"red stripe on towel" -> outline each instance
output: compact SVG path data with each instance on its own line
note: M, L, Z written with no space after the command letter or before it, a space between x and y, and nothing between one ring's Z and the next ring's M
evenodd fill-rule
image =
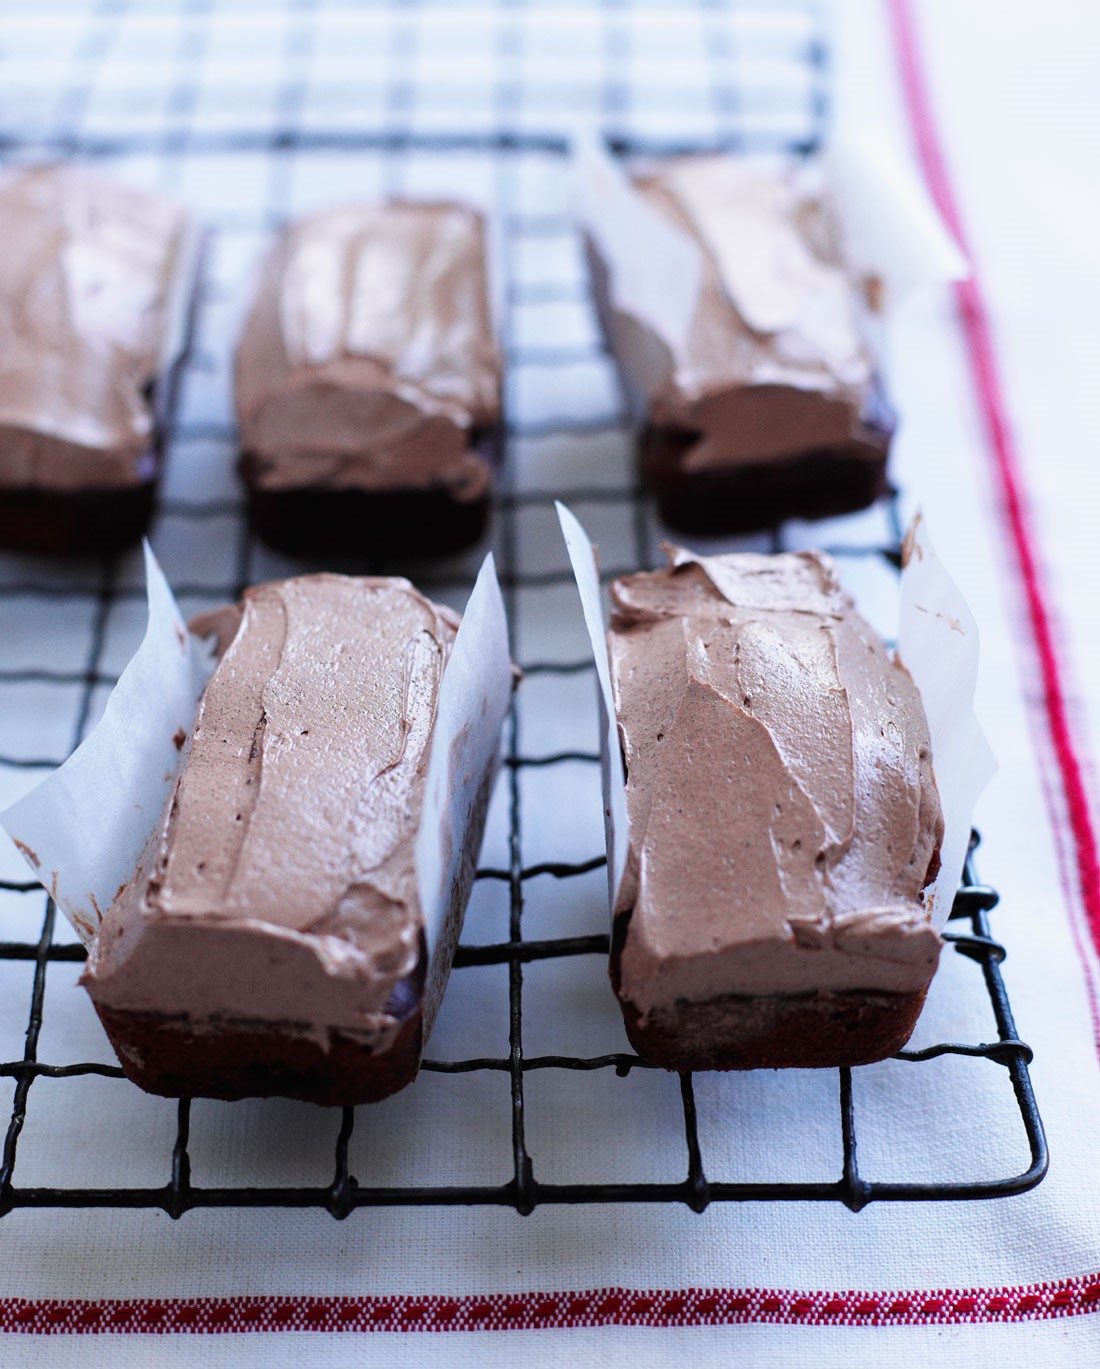
M927 183L938 208L971 261L971 278L955 284L960 322L1009 541L1014 551L1042 689L1044 717L1057 768L1064 807L1051 810L1055 822L1069 821L1071 869L1094 947L1100 953L1100 858L1084 777L1084 768L1075 748L1054 632L1054 616L1045 595L1020 459L1011 427L992 340L989 314L966 236L928 94L911 7L908 0L886 0L905 102ZM1089 990L1096 1018L1095 989L1089 972Z
M991 1288L890 1291L751 1289L636 1290L614 1287L571 1292L498 1294L455 1297L428 1295L373 1297L255 1297L111 1300L0 1300L0 1332L71 1335L111 1333L210 1334L266 1332L432 1332L566 1329L609 1326L660 1327L757 1323L873 1327L901 1325L952 1325L1045 1320L1100 1311L1100 1274L1042 1284Z

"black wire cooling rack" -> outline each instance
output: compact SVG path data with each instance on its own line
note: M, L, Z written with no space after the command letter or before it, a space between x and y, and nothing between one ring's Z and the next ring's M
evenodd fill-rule
M590 387L580 401L549 407L540 394L568 390L580 367L608 367L592 328L562 342L553 320L587 309L583 274L519 271L520 260L570 261L576 245L566 209L552 196L530 208L528 187L541 176L562 178L569 122L585 114L623 154L746 147L803 152L818 146L827 112L828 37L816 8L803 2L635 6L621 0L545 7L505 0L494 6L289 0L285 6L184 0L178 9L64 0L47 14L6 19L0 46L0 154L8 162L73 156L176 190L253 179L253 200L207 205L212 251L200 297L198 338L166 429L169 472L194 459L231 464L234 433L225 399L205 395L227 367L210 340L236 287L243 251L297 211L296 180L329 159L334 172L328 199L352 195L349 166L368 169L375 192L428 193L460 165L483 183L503 234L506 290L501 329L509 368L508 454L495 509L497 560L526 684L592 674L590 660L523 658L524 622L539 610L528 595L570 585L566 568L531 563L525 520L563 498L615 531L623 563L607 567L604 578L652 564L657 533L625 460L616 483L594 478L543 490L520 478L526 455L541 442L610 443L621 456L629 444L625 409L614 386ZM509 1206L524 1214L543 1204L673 1202L698 1210L722 1201L839 1201L856 1211L872 1200L954 1200L1011 1196L1036 1185L1047 1170L1045 1142L1028 1075L1031 1051L1017 1035L988 918L998 899L968 864L945 940L980 978L960 991L989 999L997 1039L940 1043L899 1053L907 1072L946 1056L977 1058L996 1071L1012 1095L1011 1122L1031 1160L1021 1172L1002 1172L992 1158L974 1179L878 1181L861 1174L857 1156L864 1114L854 1100L853 1071L832 1072L840 1170L830 1180L718 1180L699 1123L696 1080L679 1079L679 1104L647 1125L683 1135L683 1148L665 1180L637 1182L539 1181L528 1140L529 1082L536 1072L600 1072L613 1082L649 1068L630 1053L534 1054L524 1046L525 973L540 962L607 957L604 934L531 938L523 916L532 880L552 880L559 889L601 867L605 859L524 861L532 826L523 777L541 768L599 766L595 752L572 749L525 755L515 709L506 732L507 860L477 876L507 890L507 935L475 945L468 931L455 958L455 976L486 966L507 967L507 1053L423 1062L424 1074L508 1077L511 1174L500 1183L359 1184L349 1161L358 1110L343 1111L327 1184L221 1186L192 1182L192 1103L180 1100L161 1186L43 1185L19 1179L40 1080L123 1079L118 1067L90 1059L59 1065L39 1057L51 967L83 960L83 948L55 934L56 908L34 883L0 879L0 909L45 906L38 935L0 942L0 962L33 965L22 1057L0 1064L0 1077L12 1081L12 1105L0 1165L0 1215L18 1208L158 1208L177 1218L193 1207L321 1207L340 1219L360 1207L472 1204ZM67 748L0 755L0 778L53 768L78 743L117 675L109 644L116 614L143 597L126 560L65 568L0 557L0 640L10 643L18 617L80 609L87 627L64 652L6 654L0 669L0 715L18 714L33 690L65 699ZM180 599L208 604L233 599L270 566L249 535L232 482L174 486L170 475L157 524L191 549L171 573ZM881 504L872 535L856 519L851 540L829 548L843 565L870 559L896 569L901 535L897 497ZM471 561L414 569L418 584L461 603L477 568ZM781 551L798 541L789 528L753 544ZM519 325L525 310L547 318L541 331ZM363 567L375 573L404 568L374 559Z

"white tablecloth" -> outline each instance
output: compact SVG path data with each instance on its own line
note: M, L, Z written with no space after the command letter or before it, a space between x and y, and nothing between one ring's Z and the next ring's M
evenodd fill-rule
M908 506L919 506L983 628L980 712L1001 766L979 810L981 876L1002 892L993 927L1010 952L1003 969L1021 1033L1036 1049L1032 1074L1051 1144L1051 1173L1032 1193L988 1203L873 1204L857 1216L837 1204L713 1204L702 1216L671 1206L543 1207L526 1219L505 1208L360 1210L340 1224L321 1212L192 1211L176 1224L159 1212L17 1210L0 1220L0 1365L427 1365L589 1362L841 1365L1096 1365L1100 1355L1100 1249L1097 809L1092 745L1100 702L1100 642L1087 556L1096 533L1098 423L1093 397L1100 298L1095 162L1100 21L1082 4L846 0L840 12L835 95L912 147L957 205L976 272L965 292L914 300L895 346L892 383L904 420L894 466ZM995 1066L952 1058L918 1068L892 1061L856 1073L862 1164L869 1178L968 1178L1026 1168L1016 1113ZM562 1080L547 1069L527 1075L528 1140L539 1179L637 1180L683 1171L683 1136L659 1121L678 1105L676 1079L642 1071L612 1085L601 1072ZM362 1183L501 1183L509 1176L507 1076L430 1076L357 1122L350 1167ZM19 1185L163 1184L175 1109L115 1080L36 1081L15 1172ZM836 1076L805 1073L697 1081L701 1127L717 1177L837 1177ZM195 1104L191 1145L196 1183L327 1183L337 1116L289 1103ZM513 449L519 491L623 483L627 440L555 433L557 414L596 412L615 397L607 367L558 360L516 372L509 397L534 425ZM320 101L327 121L403 117L400 92L367 109L339 97L342 55L302 6L273 24L240 4L203 55L189 51L183 18L172 62L226 66L216 99L200 101L192 120L269 126L273 103L248 85L265 53L308 39L330 64L331 85L290 93L302 118ZM569 117L571 97L625 31L640 61L681 63L686 84L716 30L682 21L701 47L648 52L649 8L609 27L571 7L530 20L527 81ZM525 1051L590 1055L623 1048L622 1030L597 956L526 968ZM200 339L211 353L192 376L168 494L234 497L230 443L205 421L227 408L224 358L236 297L224 289L206 303ZM526 771L523 864L588 858L600 848L599 798L593 766ZM511 265L529 291L511 312L511 334L533 348L586 341L592 326L582 297L539 296L541 272L581 281L574 242L551 231L519 243ZM507 1053L504 969L456 973L430 1053L440 1059ZM525 752L596 747L590 678L527 681L518 705ZM114 38L63 25L24 70L23 107L57 121L33 63L91 62L95 42L125 44L122 61L139 71L166 20L152 12L123 17ZM990 1039L994 1025L973 966L948 954L913 1042ZM200 588L232 574L234 513L217 523L165 518L154 540L170 577ZM41 1060L112 1059L69 963L50 965ZM186 156L177 188L232 220L277 172L259 156L207 161ZM520 590L519 658L581 656L581 625L566 590ZM548 877L528 884L527 935L599 930L603 873L558 886ZM318 148L294 166L292 207L317 202L336 177L342 194L392 187L385 157L360 164ZM489 61L500 16L481 12L462 27L438 7L455 49L420 51L421 76ZM53 700L29 685L0 718L4 752L31 727L43 755L69 744ZM409 163L407 191L490 193L481 162L426 155ZM0 1014L4 1059L21 1058L31 966L5 964ZM538 507L522 529L528 570L564 564L548 513ZM633 533L592 504L579 509L611 564L631 559ZM557 223L565 209L562 180L531 166L525 213ZM467 933L486 941L505 936L505 889L484 882ZM138 600L114 609L102 669L119 668L141 624ZM213 279L222 286L244 276L257 235L221 237ZM90 136L109 123L118 92L92 87L68 116ZM876 539L876 512L803 531L807 543ZM25 609L68 637L92 632L90 615L60 601ZM42 904L5 897L6 937L35 936ZM483 864L507 866L505 799L498 795ZM14 618L2 650L40 661L46 626L32 639ZM405 39L396 19L364 60L380 73ZM166 163L152 153L117 159L120 173L155 182ZM873 612L890 591L871 569L857 587ZM690 108L671 105L645 116L661 128L690 123ZM450 118L490 120L465 87ZM251 578L280 573L284 563L260 552ZM34 773L0 775L13 796ZM61 1334L27 1333L54 1314Z

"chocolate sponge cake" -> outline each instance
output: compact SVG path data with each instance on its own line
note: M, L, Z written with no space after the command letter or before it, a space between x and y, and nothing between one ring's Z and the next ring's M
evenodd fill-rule
M318 575L265 584L247 591L242 603L196 620L193 630L217 635L222 655L202 697L177 783L133 877L120 889L92 944L83 980L129 1078L154 1093L220 1097L278 1094L330 1104L353 1104L383 1098L413 1079L442 994L472 881L496 760L496 738L489 737L477 772L447 781L463 797L453 817L458 866L445 889L441 912L425 894L420 830L440 691L456 637L457 617L424 598L405 580ZM429 859L436 859L444 832L428 832Z
M588 239L596 298L607 340L634 400L640 424L639 451L643 480L655 496L662 519L675 530L699 534L728 534L768 527L788 517L815 518L856 510L873 502L886 488L886 460L895 422L869 347L869 284L845 269L830 201L820 185L820 168L741 157L676 158L636 176L634 187L646 205L694 242L701 256L697 298L685 333L674 345L612 298L609 275L616 267L602 255L597 234Z
M10 172L0 182L0 464L0 546L35 552L75 555L116 552L138 541L150 522L162 456L164 420L189 327L198 241L180 207L164 197L121 185L77 167L46 166Z
M885 1057L905 1044L938 961L940 938L922 905L921 892L937 872L943 825L924 713L913 682L854 609L827 557L815 553L700 557L676 550L666 570L629 576L614 583L609 643L614 699L625 762L629 844L614 915L611 972L631 1040L641 1056L673 1070L856 1065Z
M236 399L244 476L253 526L269 543L293 554L317 556L399 551L411 555L442 555L471 545L484 531L500 441L501 367L490 310L486 234L479 212L455 203L390 203L324 211L292 225L278 241L265 264L236 358Z

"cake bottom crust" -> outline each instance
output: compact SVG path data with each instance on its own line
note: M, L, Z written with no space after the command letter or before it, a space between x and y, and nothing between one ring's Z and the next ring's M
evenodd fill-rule
M248 1097L288 1097L330 1106L350 1106L382 1100L411 1082L418 1070L423 1038L423 1019L419 1012L408 1018L387 1050L376 1052L337 1030L331 1031L327 1049L289 1024L220 1019L197 1023L186 1017L119 1010L98 1004L94 1005L127 1077L147 1092L170 1097L204 1097L232 1100Z
M698 1003L679 999L672 1008L654 1010L644 1020L629 1000L621 999L627 1035L638 1055L656 1066L682 1073L703 1070L744 1070L762 1068L826 1068L867 1064L886 1058L905 1046L924 1004L925 989L908 995L865 991L817 992L796 995L724 996Z
M0 545L8 550L55 556L88 556L117 554L138 543L148 529L154 511L156 488L155 481L115 488L89 488L65 491L25 487L0 489Z
M266 489L257 481L256 456L246 451L241 454L240 471L248 492L248 514L253 529L268 545L287 554L312 558L347 557L363 560L376 556L436 557L457 554L475 545L486 533L490 509L489 495L473 500L458 500L447 487L372 490L306 485L282 489ZM471 444L496 473L502 461L503 429L500 425L476 431Z
M456 554L478 543L488 524L489 500L458 501L444 491L387 491L373 492L294 488L276 491L249 489L248 514L254 531L268 545L287 554L318 559L331 556L361 558L396 555L420 557Z
M855 511L870 505L886 491L887 438L880 444L855 440L848 446L819 448L792 455L742 463L721 470L685 471L682 466L684 456L697 439L697 434L674 429L646 427L639 438L642 477L656 499L662 521L673 530L690 534L717 535L748 532L770 527L788 518L818 519Z

